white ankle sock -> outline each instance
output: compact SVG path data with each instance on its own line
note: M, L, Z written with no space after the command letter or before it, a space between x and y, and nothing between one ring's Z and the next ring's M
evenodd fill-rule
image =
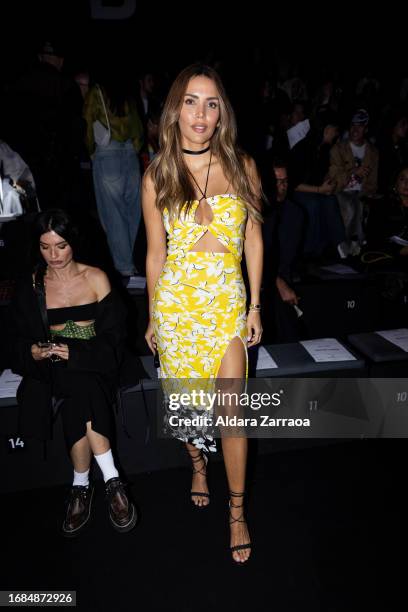
M89 484L89 468L87 471L83 472L76 472L74 469L74 475L73 486L88 486Z
M94 455L95 459L97 462L103 474L104 480L106 483L110 479L114 477L118 477L119 474L115 466L111 449L107 450L109 451L99 455Z

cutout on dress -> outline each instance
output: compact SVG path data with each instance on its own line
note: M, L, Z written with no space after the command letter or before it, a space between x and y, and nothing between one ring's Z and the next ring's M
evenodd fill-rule
M95 323L95 320L90 320L86 321L71 321L75 326L86 328L84 327L89 327ZM66 329L67 325L67 323L62 324L52 325L50 327L51 332L52 331L62 331Z
M203 198L198 204L194 212L194 222L199 226L205 229L205 230L198 240L192 245L189 251L194 252L218 252L227 253L232 252L226 247L221 243L215 234L209 229L213 223L215 215L210 205L207 200ZM196 215L203 199L209 209L212 215L211 220L207 223L201 223L198 221ZM217 246L209 248L200 248L200 243L204 242L205 237L209 231L214 238Z
M231 253L231 251L221 243L215 234L208 229L205 229L205 231L195 243L191 247L188 252L197 252L197 253L201 252L224 253ZM202 247L202 243L205 243L205 238L209 231L214 238L215 242L214 246L208 247Z

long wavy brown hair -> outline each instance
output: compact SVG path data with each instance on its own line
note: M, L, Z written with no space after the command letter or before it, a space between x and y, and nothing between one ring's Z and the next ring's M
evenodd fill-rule
M147 170L151 177L156 191L156 204L161 212L167 207L171 220L178 217L183 206L186 202L186 215L189 211L195 198L195 192L182 152L181 135L178 122L184 98L190 79L199 76L205 76L214 82L219 93L220 115L219 124L212 137L210 145L212 152L220 162L225 177L233 186L236 192L245 202L250 216L262 223L262 216L259 211L259 194L254 193L245 165L246 154L237 147L237 131L235 115L219 76L213 68L200 64L193 64L184 69L177 77L173 83L166 100L161 117L159 131L159 151Z

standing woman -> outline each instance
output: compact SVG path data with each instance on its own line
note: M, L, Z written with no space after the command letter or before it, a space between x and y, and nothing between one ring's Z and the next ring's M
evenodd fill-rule
M128 92L126 75L121 75L116 66L113 68L106 68L104 77L99 85L94 85L89 91L85 100L83 113L87 124L86 141L89 153L93 159L93 174L95 194L100 222L106 234L108 244L115 268L125 281L136 272L133 260L133 251L141 216L140 187L140 165L138 153L141 148L143 140L143 127L137 111L136 103ZM94 124L97 121L110 131L110 140L108 144L96 144L94 136Z
M260 183L254 162L237 148L235 116L218 74L211 68L197 64L184 69L174 81L164 107L160 127L160 150L143 178L142 199L148 245L146 265L150 320L145 337L152 352L158 351L162 378L190 378L245 379L248 371L247 347L260 343L262 331L260 316L260 293L263 251L261 232ZM243 511L247 452L247 438L222 437L222 445L230 493L231 554L236 562L245 562L249 558L251 543ZM200 508L209 504L209 495L206 478L207 456L189 441L186 446L193 460L192 502ZM251 294L248 316L246 312L246 293L240 266L243 248L245 252Z
M89 470L93 456L103 473L110 521L118 532L127 532L136 525L136 509L128 497L115 465L110 442L114 434L112 402L117 385L125 338L125 310L103 271L77 261L78 233L69 216L63 210L49 210L39 215L35 224L34 247L39 257L33 273L22 279L17 286L11 311L13 319L12 344L12 369L23 377L17 392L19 408L19 432L24 436L45 440L50 439L53 420L58 409L61 414L65 441L73 466L73 480L62 528L63 535L71 537L79 534L90 518L94 486L89 480Z

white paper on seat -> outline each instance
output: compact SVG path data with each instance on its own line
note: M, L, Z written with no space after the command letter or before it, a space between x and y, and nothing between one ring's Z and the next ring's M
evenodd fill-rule
M300 343L316 362L336 362L356 360L356 359L339 341L334 338L324 338L315 340L301 341Z
M334 265L323 266L319 269L323 270L342 275L347 274L355 274L359 273L356 270L349 266L342 264L332 264Z
M405 239L400 236L396 235L389 237L389 239L390 241L402 246L407 246L408 244L408 240Z
M260 346L258 352L256 370L268 369L277 368L278 366L275 361L264 347Z
M310 123L308 119L305 119L287 130L287 134L289 145L290 150L299 142L304 139L310 130Z
M408 328L400 328L400 329L381 331L374 332L378 335L382 337L401 349L406 352L408 352Z
M0 398L14 398L16 395L17 389L21 381L22 377L13 373L10 369L5 369L0 376Z

